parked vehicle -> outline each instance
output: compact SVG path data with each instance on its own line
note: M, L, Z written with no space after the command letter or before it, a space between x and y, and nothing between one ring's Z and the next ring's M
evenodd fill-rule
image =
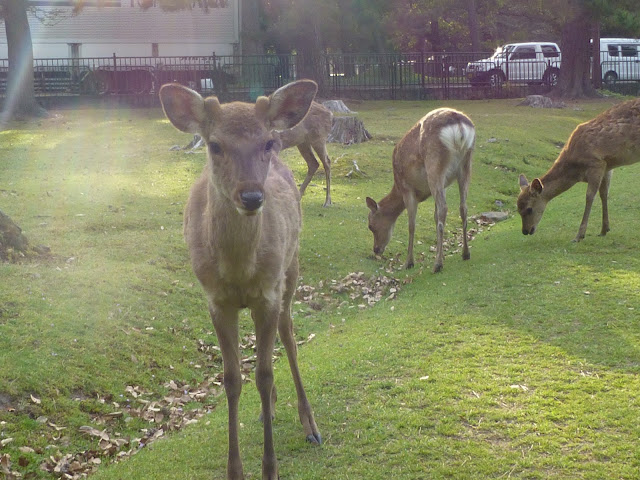
M467 78L472 85L488 85L492 87L498 87L507 81L513 83L542 84L553 86L557 84L559 75L561 60L561 53L557 44L549 42L529 42L508 44L497 48L494 54L489 58L467 63Z
M610 86L619 81L640 81L640 39L618 38L600 38L600 59L601 63L602 79L605 84Z

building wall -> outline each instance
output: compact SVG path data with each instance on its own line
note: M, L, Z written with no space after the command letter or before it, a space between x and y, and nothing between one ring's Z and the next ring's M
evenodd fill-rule
M51 13L55 10L60 12L53 21L42 22L29 13L29 19L35 58L63 58L71 56L71 43L80 44L80 57L124 56L152 56L152 44L157 43L159 56L192 56L231 55L235 44L239 44L238 0L230 0L227 8L211 8L207 14L200 9L175 12L165 12L156 7L145 10L135 7L85 7L79 15L72 15L70 7L39 7L41 17L43 11ZM3 21L0 25L0 58L7 58L6 34Z

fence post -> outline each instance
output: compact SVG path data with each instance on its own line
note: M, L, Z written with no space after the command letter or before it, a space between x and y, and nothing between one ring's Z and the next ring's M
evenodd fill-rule
M420 60L421 66L420 70L421 78L421 93L420 98L423 99L426 97L425 86L425 65L424 52L425 51L421 50L420 55Z
M113 56L113 74L112 72L113 78L113 83L114 87L112 92L110 93L118 93L119 89L118 86L117 65L117 61L116 54L114 51Z

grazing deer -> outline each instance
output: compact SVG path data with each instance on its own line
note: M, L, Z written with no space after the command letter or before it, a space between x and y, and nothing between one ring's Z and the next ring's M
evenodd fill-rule
M585 237L588 220L595 195L599 192L602 204L602 226L600 236L604 236L610 230L608 214L608 193L611 179L612 169L624 165L629 165L640 161L640 99L635 99L611 107L593 119L577 126L554 163L544 176L534 179L530 185L524 175L520 175L520 184L521 192L517 201L517 207L522 219L522 234L533 235L549 201L570 188L578 182L587 182L585 211L577 235L573 241L578 242Z
M296 146L306 162L308 167L308 172L299 189L302 196L320 165L312 152L315 150L323 165L326 179L326 195L324 207L331 205L330 185L331 181L331 162L327 152L326 145L327 138L331 130L333 116L330 110L317 102L313 102L307 116L299 123L290 129L279 132L283 149Z
M394 182L391 192L378 203L368 196L365 201L370 210L369 217L369 229L373 232L374 240L373 252L377 255L383 253L390 240L394 225L399 216L406 208L408 213L409 233L408 255L405 267L411 269L414 265L413 246L418 203L433 195L435 202L435 219L437 230L437 247L433 273L440 272L443 267L443 239L447 208L445 190L453 181L457 179L460 195L460 213L463 229L463 249L462 256L465 260L470 258L467 236L467 214L466 199L471 173L472 154L475 142L475 129L473 123L464 113L448 108L440 108L429 113L410 129L393 150L393 164Z
M257 359L255 377L262 404L261 415L264 427L263 479L277 480L277 463L273 444L272 425L276 395L273 379L272 357L277 330L285 347L297 393L299 415L308 442L321 444L321 437L303 387L297 363L297 348L292 328L291 306L298 275L299 234L301 227L300 197L291 172L278 158L280 144L274 129L291 128L303 119L317 90L317 85L309 80L301 80L280 88L269 97L259 97L255 104L236 102L221 105L216 97L203 98L196 92L177 84L164 85L160 91L160 98L165 112L171 123L181 131L200 134L207 145L207 163L200 178L193 185L185 211L184 230L193 269L207 296L210 313L223 356L225 389L228 403L229 439L227 478L235 480L244 478L238 443L238 406L241 389L238 313L241 308L250 308L256 331Z

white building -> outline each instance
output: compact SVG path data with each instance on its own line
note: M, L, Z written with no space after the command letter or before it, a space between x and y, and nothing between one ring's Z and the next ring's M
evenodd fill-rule
M139 0L113 0L105 7L87 6L77 15L73 15L73 8L68 1L60 0L37 2L30 3L47 3L28 14L35 58L84 58L109 57L114 54L119 57L186 56L230 55L240 53L240 13L239 0L228 0L225 7L209 8L207 12L196 5L193 9L174 12L163 11L157 5L144 10L138 5ZM4 22L0 20L0 59L8 57Z

